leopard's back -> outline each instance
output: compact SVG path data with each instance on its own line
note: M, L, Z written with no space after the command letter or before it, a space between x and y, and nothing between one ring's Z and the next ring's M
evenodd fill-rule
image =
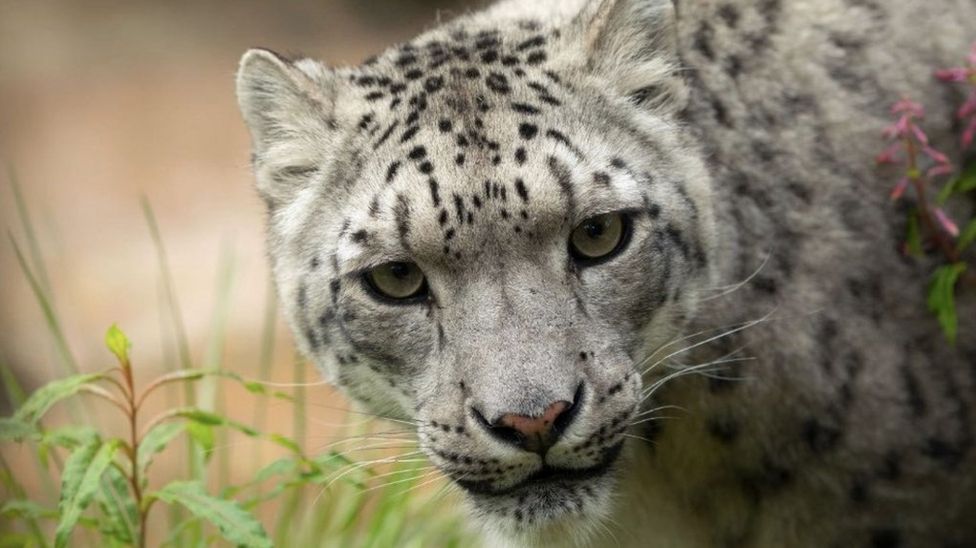
M728 364L722 376L675 387L662 402L695 402L688 419L656 429L659 461L686 468L696 485L680 487L692 508L720 524L715 540L736 544L789 545L953 546L976 542L976 338L976 299L963 291L958 304L961 337L956 348L946 342L926 305L927 277L935 262L903 257L905 209L887 198L897 175L873 165L892 103L906 94L928 104L927 125L936 148L959 154L949 129L963 93L933 79L933 69L958 64L976 35L976 7L973 2L761 1L753 2L694 2L680 5L681 52L693 90L687 119L708 151L715 189L725 286L740 287L708 302L709 317L695 326L706 329L764 320L699 353L694 363L735 355L752 359ZM719 456L685 465L688 445L701 444Z

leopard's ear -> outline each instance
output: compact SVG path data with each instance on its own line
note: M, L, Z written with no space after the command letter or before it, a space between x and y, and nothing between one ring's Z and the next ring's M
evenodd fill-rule
M335 118L335 102L337 90L337 79L332 71L318 62L307 60L292 62L273 52L263 49L251 49L242 56L236 80L236 91L240 110L251 135L255 171L259 189L266 198L272 201L288 198L307 176L320 168L326 154L334 147L338 134Z
M684 108L687 100L687 88L679 73L679 59L677 47L676 11L674 0L590 0L575 21L578 39L581 38L587 69L604 78L620 93L630 98L636 103L651 109L675 111Z

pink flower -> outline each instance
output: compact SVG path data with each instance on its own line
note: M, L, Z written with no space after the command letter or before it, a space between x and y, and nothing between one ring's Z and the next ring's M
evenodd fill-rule
M894 104L891 108L892 113L897 114L903 113L912 116L920 118L924 117L924 109L921 104L910 100L905 97Z
M898 137L904 137L909 133L911 125L910 116L902 114L896 122L888 126L883 130L882 134L885 139L892 139Z
M899 199L904 193L909 183L909 177L904 177L898 181L898 182L893 188L890 194L890 199L894 201Z
M928 140L927 135L917 126L911 123L910 127L916 139L923 145L928 146Z
M969 148L973 143L975 137L976 139L976 115L970 121L968 125L964 131L961 137L961 146L964 150Z
M958 119L963 119L973 114L976 114L976 91L974 91L968 98L960 108L957 113Z
M887 147L887 148L877 155L875 159L877 164L895 164L901 161L897 154L903 144L899 142L895 142Z
M950 159L942 153L929 146L923 146L923 152L930 158L934 161L940 164L950 164Z
M941 164L936 166L929 169L926 174L928 178L932 178L940 175L944 175L952 173L953 169L951 165L945 164Z
M963 82L967 80L969 75L970 69L963 67L955 67L953 68L935 70L935 77L944 82Z
M941 225L944 230L953 237L957 237L959 233L958 227L952 219L940 208L933 208L932 211L934 215Z

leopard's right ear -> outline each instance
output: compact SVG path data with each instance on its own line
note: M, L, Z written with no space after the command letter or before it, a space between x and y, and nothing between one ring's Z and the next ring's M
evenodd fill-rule
M288 196L300 180L299 175L316 171L335 144L338 134L335 118L335 106L337 79L331 70L318 62L305 59L293 62L271 51L263 49L251 49L242 56L236 80L236 92L240 110L251 135L259 190L268 198L275 201Z

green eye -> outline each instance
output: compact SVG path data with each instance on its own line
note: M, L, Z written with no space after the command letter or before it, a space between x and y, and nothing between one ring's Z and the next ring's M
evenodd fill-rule
M621 213L611 213L592 217L579 224L570 236L570 248L572 255L580 261L589 262L607 258L623 247L628 228L627 220Z
M385 297L396 300L405 300L420 296L426 293L426 279L423 273L416 264L405 262L390 262L373 269L366 274L366 282L373 290Z

